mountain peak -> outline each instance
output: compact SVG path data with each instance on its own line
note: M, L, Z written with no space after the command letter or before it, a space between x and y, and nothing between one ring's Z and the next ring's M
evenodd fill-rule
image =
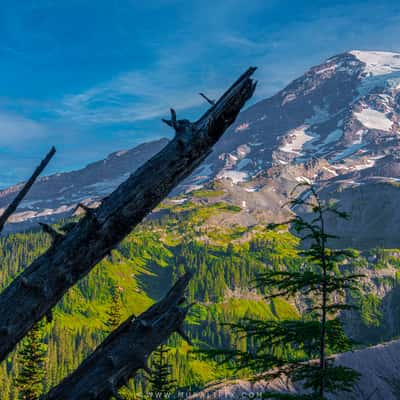
M348 53L356 57L360 61L365 64L365 71L374 76L379 75L384 75L391 74L395 72L400 72L400 53L380 51L367 51L353 50Z

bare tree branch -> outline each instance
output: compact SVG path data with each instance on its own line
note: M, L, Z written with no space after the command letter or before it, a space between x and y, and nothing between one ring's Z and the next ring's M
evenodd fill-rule
M167 146L141 167L114 191L110 196L106 198L98 209L85 215L78 224L59 240L53 242L52 246L41 256L37 259L0 294L0 361L4 359L7 355L32 327L38 321L57 303L70 287L83 277L117 245L181 181L197 168L204 158L210 154L212 147L226 130L234 121L241 109L254 92L256 84L251 78L256 68L249 68L214 105L197 121L193 123L186 120L174 120L175 137Z
M210 99L211 98L208 98L205 94L200 92L199 95L205 99L209 104L214 105L215 105L215 101Z
M137 318L131 316L122 325L109 335L101 345L71 374L45 396L43 400L80 400L87 399L106 400L116 395L118 388L122 387L140 368L148 371L147 360L149 355L174 332L183 332L182 325L189 307L178 307L184 297L184 292L193 274L187 273L179 279L175 285L162 300L151 307Z
M10 216L14 213L18 206L27 194L38 177L40 175L56 152L56 148L52 147L46 156L41 162L32 175L15 198L0 217L0 233L3 229L5 224Z

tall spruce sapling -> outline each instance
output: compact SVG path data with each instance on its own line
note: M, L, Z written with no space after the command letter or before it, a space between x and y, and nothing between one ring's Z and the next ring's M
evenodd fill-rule
M168 363L168 355L169 349L162 343L153 354L152 367L152 373L150 378L148 379L151 384L151 394L153 398L169 398L171 394L175 387L176 380L171 377L172 373L172 365Z
M248 351L217 349L202 351L208 357L216 358L222 363L237 371L247 372L251 379L271 379L284 375L289 377L294 381L300 381L307 394L301 395L278 393L265 393L264 398L296 399L325 399L325 394L347 391L351 391L360 374L349 368L335 365L329 355L349 350L352 344L345 334L338 316L339 312L354 307L345 303L346 290L358 291L359 281L364 275L350 273L345 266L356 256L352 250L331 249L326 244L337 237L326 232L326 216L332 214L341 219L348 219L347 214L339 210L334 203L322 201L313 186L306 184L300 184L308 186L306 193L288 203L291 207L304 206L311 209L311 219L296 216L284 224L269 224L271 230L288 224L300 237L306 249L299 252L302 257L302 264L289 270L285 267L274 270L270 269L258 275L255 281L257 288L267 290L266 298L272 300L277 297L301 297L309 306L301 319L273 320L261 320L246 318L234 324L228 324L235 333L247 338Z
M16 379L16 386L19 392L19 398L22 400L38 400L43 392L43 382L46 372L45 364L47 355L47 345L44 340L44 333L45 321L43 320L33 326L24 339L18 352L17 357L19 364L19 370Z

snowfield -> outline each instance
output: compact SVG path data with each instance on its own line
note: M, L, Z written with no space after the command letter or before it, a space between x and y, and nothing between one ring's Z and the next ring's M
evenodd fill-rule
M248 174L247 173L234 170L225 170L216 177L220 179L222 178L226 178L231 180L233 184L236 184L244 181L248 178Z
M292 131L286 136L286 140L290 137L291 143L287 142L282 146L278 147L280 151L301 155L304 144L314 139L314 137L306 133L306 130L310 127L307 125L299 127Z
M367 108L362 110L362 111L358 113L354 113L355 117L367 128L390 132L392 129L393 122L388 118L386 114L369 108Z
M391 52L360 51L354 50L349 53L356 57L362 62L366 64L364 71L374 76L385 75L390 74L397 71L400 71L400 54Z

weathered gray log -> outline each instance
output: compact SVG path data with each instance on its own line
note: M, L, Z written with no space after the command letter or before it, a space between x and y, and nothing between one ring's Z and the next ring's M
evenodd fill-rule
M176 113L171 111L172 119L168 122L176 131L175 138L162 150L135 172L108 197L104 201L96 211L87 213L74 228L59 240L53 242L52 246L15 279L0 295L0 361L4 359L7 355L32 327L38 321L56 304L70 287L83 277L125 237L181 181L191 173L211 151L212 147L225 131L234 121L243 105L253 94L256 84L251 78L256 68L249 68L214 105L197 121L193 123L186 120L176 120Z
M185 273L162 300L151 307L137 318L133 317L129 318L106 338L104 342L71 374L45 396L43 400L104 400L116 395L118 389L122 386L140 369L148 370L147 363L148 356L161 344L165 342L172 333L182 331L182 326L189 307L180 305L184 300L184 292L191 278L192 273Z
M26 195L29 191L36 180L48 164L51 159L54 155L56 150L53 146L46 156L35 170L32 175L22 188L15 198L6 209L0 217L0 232L2 231L4 226L8 219L15 211Z

